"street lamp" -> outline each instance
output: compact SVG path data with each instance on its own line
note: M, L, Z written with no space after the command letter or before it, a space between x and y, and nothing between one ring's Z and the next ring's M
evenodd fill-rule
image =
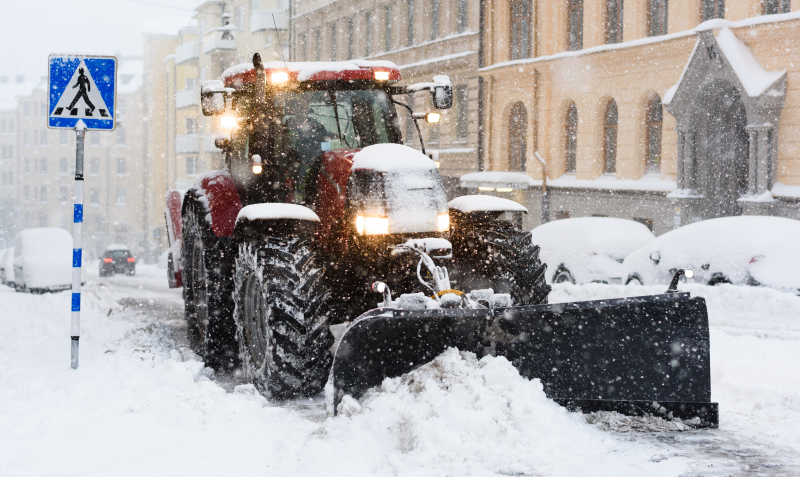
M539 154L537 150L534 153L536 157L542 165L543 180L542 189L542 202L541 206L542 210L542 224L549 222L549 199L547 191L547 186L546 182L547 178L547 171L546 162Z

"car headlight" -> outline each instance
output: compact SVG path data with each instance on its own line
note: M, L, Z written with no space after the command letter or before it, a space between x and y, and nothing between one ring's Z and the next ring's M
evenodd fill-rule
M450 220L449 213L447 213L438 216L438 229L436 229L440 232L445 232L449 230L450 226Z
M389 223L388 218L363 216L359 215L356 219L356 228L359 235L381 235L388 234L389 230Z

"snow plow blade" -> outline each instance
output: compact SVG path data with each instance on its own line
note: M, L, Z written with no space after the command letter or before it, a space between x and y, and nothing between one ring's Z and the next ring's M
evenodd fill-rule
M332 374L334 389L334 413L344 394L357 399L388 377L397 377L431 361L448 347L473 352L479 357L489 354L506 357L526 379L540 379L548 397L571 410L586 412L615 411L628 415L647 415L679 419L694 427L718 427L718 404L710 402L710 354L708 317L704 298L690 298L688 292L653 296L497 309L405 310L383 308L365 313L347 329L336 351Z

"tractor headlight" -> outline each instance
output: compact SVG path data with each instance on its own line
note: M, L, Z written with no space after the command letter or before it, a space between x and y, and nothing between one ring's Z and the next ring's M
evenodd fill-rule
M381 235L388 234L389 230L389 223L388 218L363 216L359 215L356 219L356 228L359 235Z
M450 220L449 213L446 214L438 215L438 220L437 222L438 228L436 229L440 232L445 232L449 230L450 226Z

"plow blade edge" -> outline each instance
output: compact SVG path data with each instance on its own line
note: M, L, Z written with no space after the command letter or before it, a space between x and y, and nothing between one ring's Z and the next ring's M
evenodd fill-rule
M629 415L651 415L668 418L678 418L695 427L718 427L718 405L710 401L710 353L707 309L703 298L690 298L686 292L653 296L488 310L408 310L386 309L372 310L355 321L344 334L337 350L332 371L334 390L334 410L346 393L358 400L369 388L379 385L384 378L400 376L432 360L450 346L474 353L479 357L489 354L506 357L526 379L541 379L546 395L569 409L586 412L615 411Z

